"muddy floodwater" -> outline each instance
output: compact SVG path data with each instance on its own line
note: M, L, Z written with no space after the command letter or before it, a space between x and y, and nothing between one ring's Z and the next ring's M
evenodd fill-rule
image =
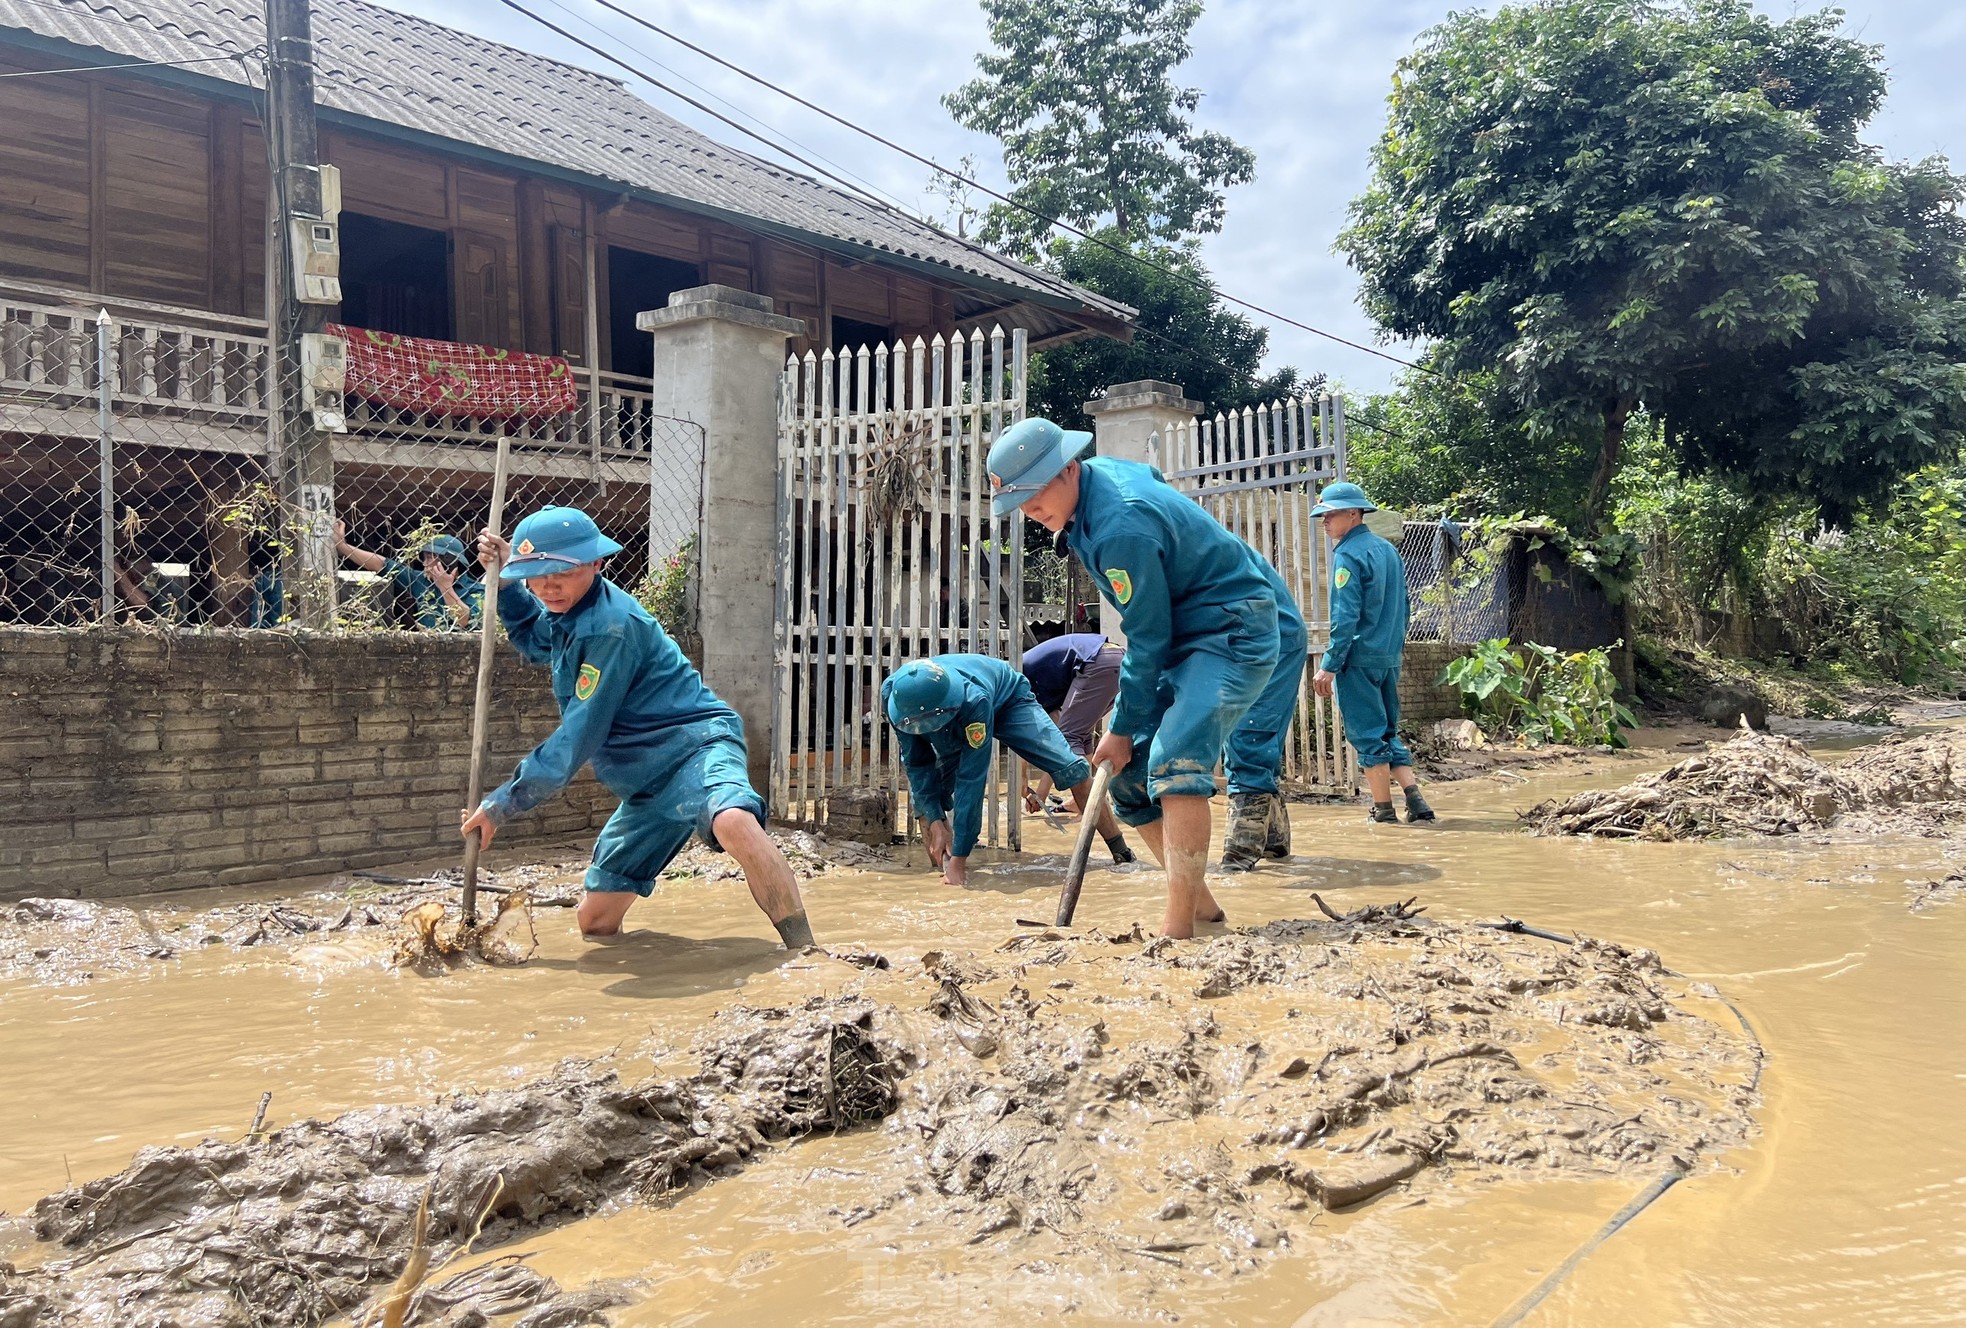
M613 1324L1028 1321L1304 1324L1489 1323L1512 1309L1677 1157L1691 1155L1686 1177L1565 1275L1524 1323L1956 1323L1966 1290L1966 891L1927 888L1966 870L1966 841L1908 834L1662 843L1526 836L1514 811L1666 767L1693 749L1665 748L1430 787L1438 827L1368 826L1354 807L1293 806L1296 859L1243 877L1210 878L1236 929L1321 917L1312 890L1339 912L1416 897L1445 925L1518 918L1538 928L1615 943L1587 985L1616 999L1554 1007L1545 1042L1499 1050L1415 1025L1385 1049L1461 1068L1488 1056L1489 1115L1462 1113L1460 1141L1409 1144L1443 1162L1361 1204L1319 1207L1314 1184L1226 1200L1250 1170L1212 1186L1207 1161L1296 1129L1320 1055L1333 1041L1363 1037L1338 1008L1259 996L1269 952L1215 930L1174 948L1120 939L1161 912L1154 873L1095 868L1077 917L1101 939L1043 939L1017 921L1052 916L1067 837L1027 820L1027 857L975 871L965 892L914 869L829 871L803 884L816 935L835 949L883 955L885 971L818 954L786 957L738 881L671 880L629 915L636 934L606 947L582 943L566 909L538 912L539 954L522 968L397 969L391 930L359 927L246 947L198 943L183 921L216 899L141 900L145 925L112 962L66 967L54 953L0 975L0 1212L27 1215L42 1197L125 1168L140 1147L242 1139L268 1091L267 1131L364 1107L419 1107L452 1092L512 1089L555 1074L685 1075L707 1028L746 1036L740 1005L851 1021L862 1007L895 1012L945 1049L907 1076L946 1095L980 1091L947 1075L969 1054L1006 1062L1023 1053L1003 1021L1041 1006L1086 1015L1087 1054L1148 1086L1130 1100L1153 1129L1109 1132L1132 1154L1100 1159L1106 1174L1140 1178L1104 1195L1031 1176L944 1202L946 1172L1006 1148L1000 1134L932 1140L921 1101L879 1124L766 1145L743 1165L648 1204L626 1194L593 1214L466 1257L448 1272L524 1249L530 1266L568 1288L608 1286ZM1355 965L1359 1000L1407 1019L1389 974L1420 971L1449 950L1532 1003L1563 948L1528 936L1394 930L1349 946L1335 931L1310 932L1339 965ZM1609 1082L1572 1149L1507 1155L1507 1127L1581 1088L1593 1056ZM1630 1044L1615 1001L1661 1004L1656 1063L1601 1059ZM1215 1060L1205 1093L1177 1062L1201 1041L1255 1049L1240 1072ZM1641 1138L1606 1111L1650 1094L1679 1113ZM0 1225L0 1259L32 1267L50 1255L20 1220ZM1056 1191L1074 1196L1077 1243L1065 1249L1045 1207ZM898 1158L922 1157L918 1195L893 1186ZM1389 1111L1372 1137L1398 1134L1426 1115ZM1179 1194L1165 1183L1187 1152L1201 1161ZM1229 1229L1249 1253L1223 1255Z

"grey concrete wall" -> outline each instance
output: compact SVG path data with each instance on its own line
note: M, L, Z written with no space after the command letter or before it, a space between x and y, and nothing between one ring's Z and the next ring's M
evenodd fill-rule
M379 864L458 848L458 812L464 801L478 644L475 637L397 634L335 638L246 631L180 636L137 630L73 630L0 627L0 900L33 895L87 897L256 882ZM547 674L501 647L495 679L487 782L503 781L517 760L558 723ZM499 843L568 836L596 828L613 808L611 795L584 776L567 794L507 827Z

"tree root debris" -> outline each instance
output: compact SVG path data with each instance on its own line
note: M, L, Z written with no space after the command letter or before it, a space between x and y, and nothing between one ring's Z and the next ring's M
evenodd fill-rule
M1662 841L1837 831L1945 835L1966 821L1966 735L1946 733L1886 738L1837 765L1818 763L1792 738L1745 730L1727 742L1619 788L1587 791L1565 800L1549 800L1519 814L1535 833Z

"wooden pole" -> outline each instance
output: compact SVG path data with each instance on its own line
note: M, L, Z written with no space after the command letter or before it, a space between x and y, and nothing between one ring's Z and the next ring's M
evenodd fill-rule
M1102 761L1097 768L1085 806L1082 810L1080 829L1061 894L1055 925L1062 928L1071 925L1087 866L1091 845L1115 770L1110 761Z
M486 571L485 593L480 616L480 649L476 682L467 806L474 809L482 804L492 665L496 648L497 598L502 563L496 560ZM466 839L462 868L463 880L462 917L466 928L476 926L477 869L482 845L479 834ZM501 535L509 453L509 436L501 436L497 448L488 530L495 536Z

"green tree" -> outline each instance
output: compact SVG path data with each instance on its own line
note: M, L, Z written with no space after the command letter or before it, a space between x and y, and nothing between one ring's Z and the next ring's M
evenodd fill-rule
M1268 347L1268 330L1227 308L1208 290L1209 274L1198 258L1185 247L1141 245L1128 250L1117 230L1108 229L1092 240L1058 243L1052 253L1052 267L1065 278L1138 309L1137 331L1131 343L1100 339L1073 342L1034 356L1029 394L1030 410L1069 428L1089 428L1081 407L1113 383L1152 379L1174 383L1210 411L1235 409L1298 393L1322 390L1323 375L1306 380L1290 366L1265 375L1260 366ZM1170 275L1128 256L1134 251L1179 275Z
M1836 10L1771 21L1740 0L1548 0L1448 18L1399 64L1369 187L1355 202L1340 245L1360 272L1366 307L1393 336L1433 338L1439 367L1456 377L1493 371L1503 399L1531 435L1588 437L1594 457L1581 519L1599 529L1623 458L1625 424L1641 409L1660 421L1676 465L1814 499L1833 520L1886 495L1898 478L1957 450L1966 427L1966 231L1958 212L1963 183L1940 161L1892 164L1856 138L1885 92L1880 50L1842 37Z
M979 233L984 242L1037 260L1053 218L1086 229L1109 225L1128 241L1176 241L1221 230L1225 206L1221 189L1253 179L1254 155L1222 134L1195 129L1190 118L1200 103L1199 90L1175 86L1169 73L1191 54L1187 35L1202 11L1200 0L982 0L995 50L976 58L981 74L942 100L959 124L999 139L1014 198L1038 216L999 203L989 208Z

